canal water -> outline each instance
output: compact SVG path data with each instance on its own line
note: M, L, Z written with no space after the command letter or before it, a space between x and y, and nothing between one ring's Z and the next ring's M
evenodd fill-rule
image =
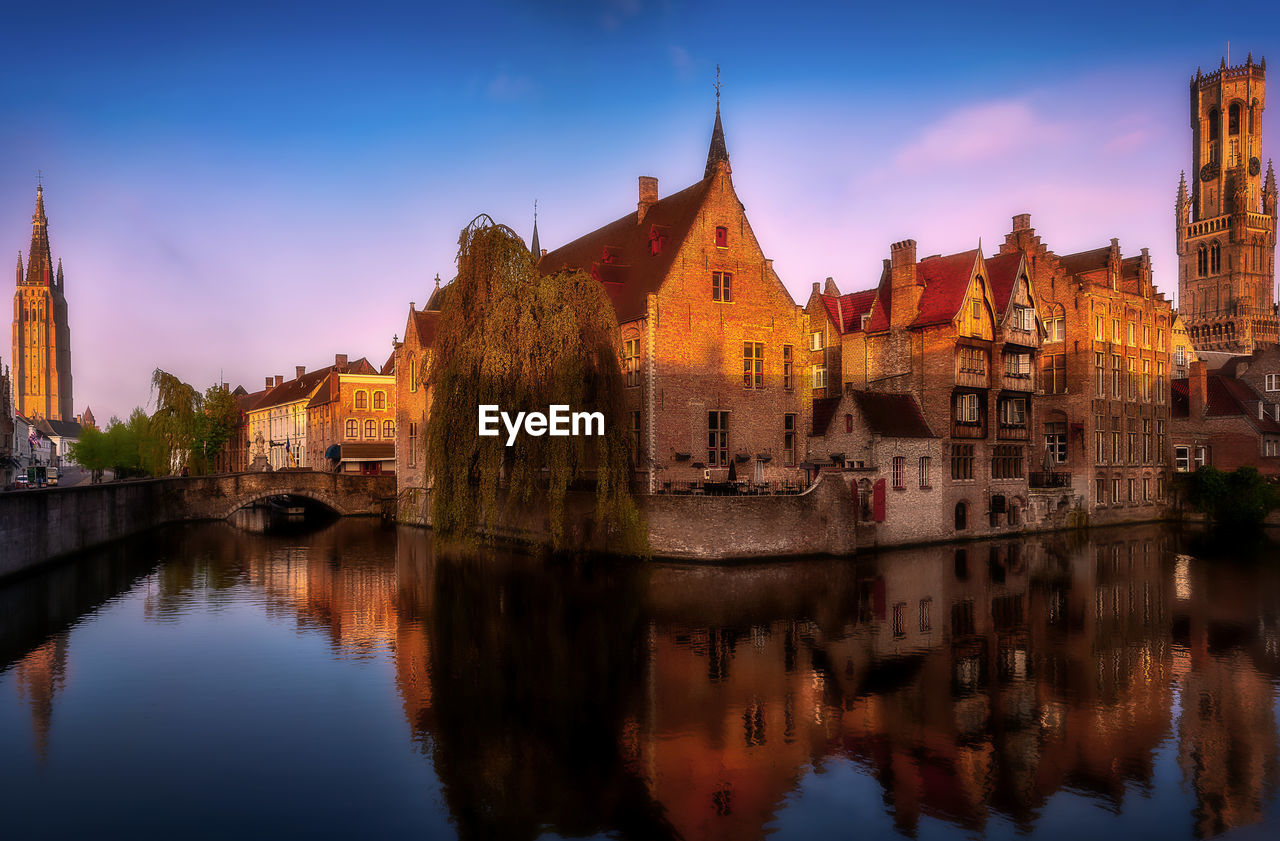
M237 524L201 524L158 531L0 586L0 830L4 838L555 838L714 839L878 837L1205 838L1243 827L1242 837L1267 837L1280 821L1280 547L1263 543L1225 550L1157 526L930 548L860 558L709 567L550 559L489 550L459 556L435 551L428 532L348 519L317 529L271 530L250 514Z

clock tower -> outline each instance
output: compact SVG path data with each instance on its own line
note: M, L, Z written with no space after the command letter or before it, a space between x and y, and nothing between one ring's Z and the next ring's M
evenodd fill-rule
M1179 311L1197 350L1250 353L1260 345L1280 345L1280 325L1275 308L1274 259L1276 240L1276 189L1274 173L1268 161L1264 183L1261 116L1265 106L1265 59L1255 65L1251 55L1243 65L1229 67L1223 59L1219 69L1207 75L1198 70L1190 82L1191 170L1182 177L1175 206L1177 247L1179 256Z

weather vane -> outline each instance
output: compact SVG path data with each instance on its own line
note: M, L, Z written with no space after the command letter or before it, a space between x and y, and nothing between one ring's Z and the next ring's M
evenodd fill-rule
M37 174L37 180L38 186L42 186L43 181L42 170L38 169Z
M720 67L717 63L716 68L716 80L713 86L715 93L717 105L717 110L718 108L721 88L720 75Z

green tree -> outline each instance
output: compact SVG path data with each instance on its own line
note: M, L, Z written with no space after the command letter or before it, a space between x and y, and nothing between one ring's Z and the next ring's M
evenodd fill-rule
M192 447L193 463L191 472L201 474L209 472L226 445L239 421L240 411L235 399L223 385L215 384L207 388L200 403L200 410L194 418Z
M1184 492L1188 503L1207 516L1217 525L1234 528L1259 526L1270 511L1280 506L1275 488L1252 466L1241 467L1231 472L1226 472L1205 465L1183 479Z
M443 297L428 380L431 388L432 409L427 431L428 468L432 487L432 526L442 536L469 537L480 524L492 525L498 513L498 485L505 479L512 505L524 505L545 496L549 509L552 545L563 547L565 498L572 482L594 479L597 519L609 532L611 545L624 552L643 553L645 544L638 510L630 494L632 440L622 401L623 382L619 365L618 328L610 301L600 285L581 271L544 276L535 269L528 247L513 231L481 215L460 233L457 276ZM601 411L605 417L604 436L521 436L508 448L504 437L480 437L475 419L480 404L496 404L505 410L544 411L551 404L566 404L576 411Z

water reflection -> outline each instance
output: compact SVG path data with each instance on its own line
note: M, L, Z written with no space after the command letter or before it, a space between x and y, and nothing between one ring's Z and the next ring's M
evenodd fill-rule
M6 705L22 704L32 749L0 753L5 775L104 747L67 741L57 753L59 699L75 681L78 649L111 644L124 621L106 622L114 603L136 599L145 625L234 629L240 645L245 613L293 630L301 659L310 640L324 640L324 681L361 681L372 694L394 699L393 716L408 733L407 747L434 776L439 801L391 797L380 820L421 830L427 812L438 812L432 833L472 838L611 835L632 838L733 839L807 833L833 806L816 795L823 774L850 774L872 785L848 787L838 807L869 836L877 832L1009 835L1058 831L1078 820L1114 836L1137 821L1160 837L1203 837L1276 819L1280 742L1276 719L1280 657L1280 567L1274 559L1205 558L1206 550L1157 527L916 550L868 558L712 568L533 558L492 550L461 556L437 553L422 531L342 520L317 531L248 533L221 524L174 529L133 544L129 564L119 550L0 588L0 622L0 744L6 744ZM354 744L341 761L377 770L383 798L401 772L383 750ZM327 722L353 715L341 694L316 693L290 713ZM317 835L355 831L371 820L367 814L307 828ZM234 703L212 699L225 728L243 727ZM274 778L283 800L301 795L283 772ZM128 771L141 780L166 771L139 763ZM246 759L271 776L274 753ZM134 754L123 742L109 744L127 765ZM218 798L236 795L237 780L226 779ZM260 629L261 645L283 645Z

